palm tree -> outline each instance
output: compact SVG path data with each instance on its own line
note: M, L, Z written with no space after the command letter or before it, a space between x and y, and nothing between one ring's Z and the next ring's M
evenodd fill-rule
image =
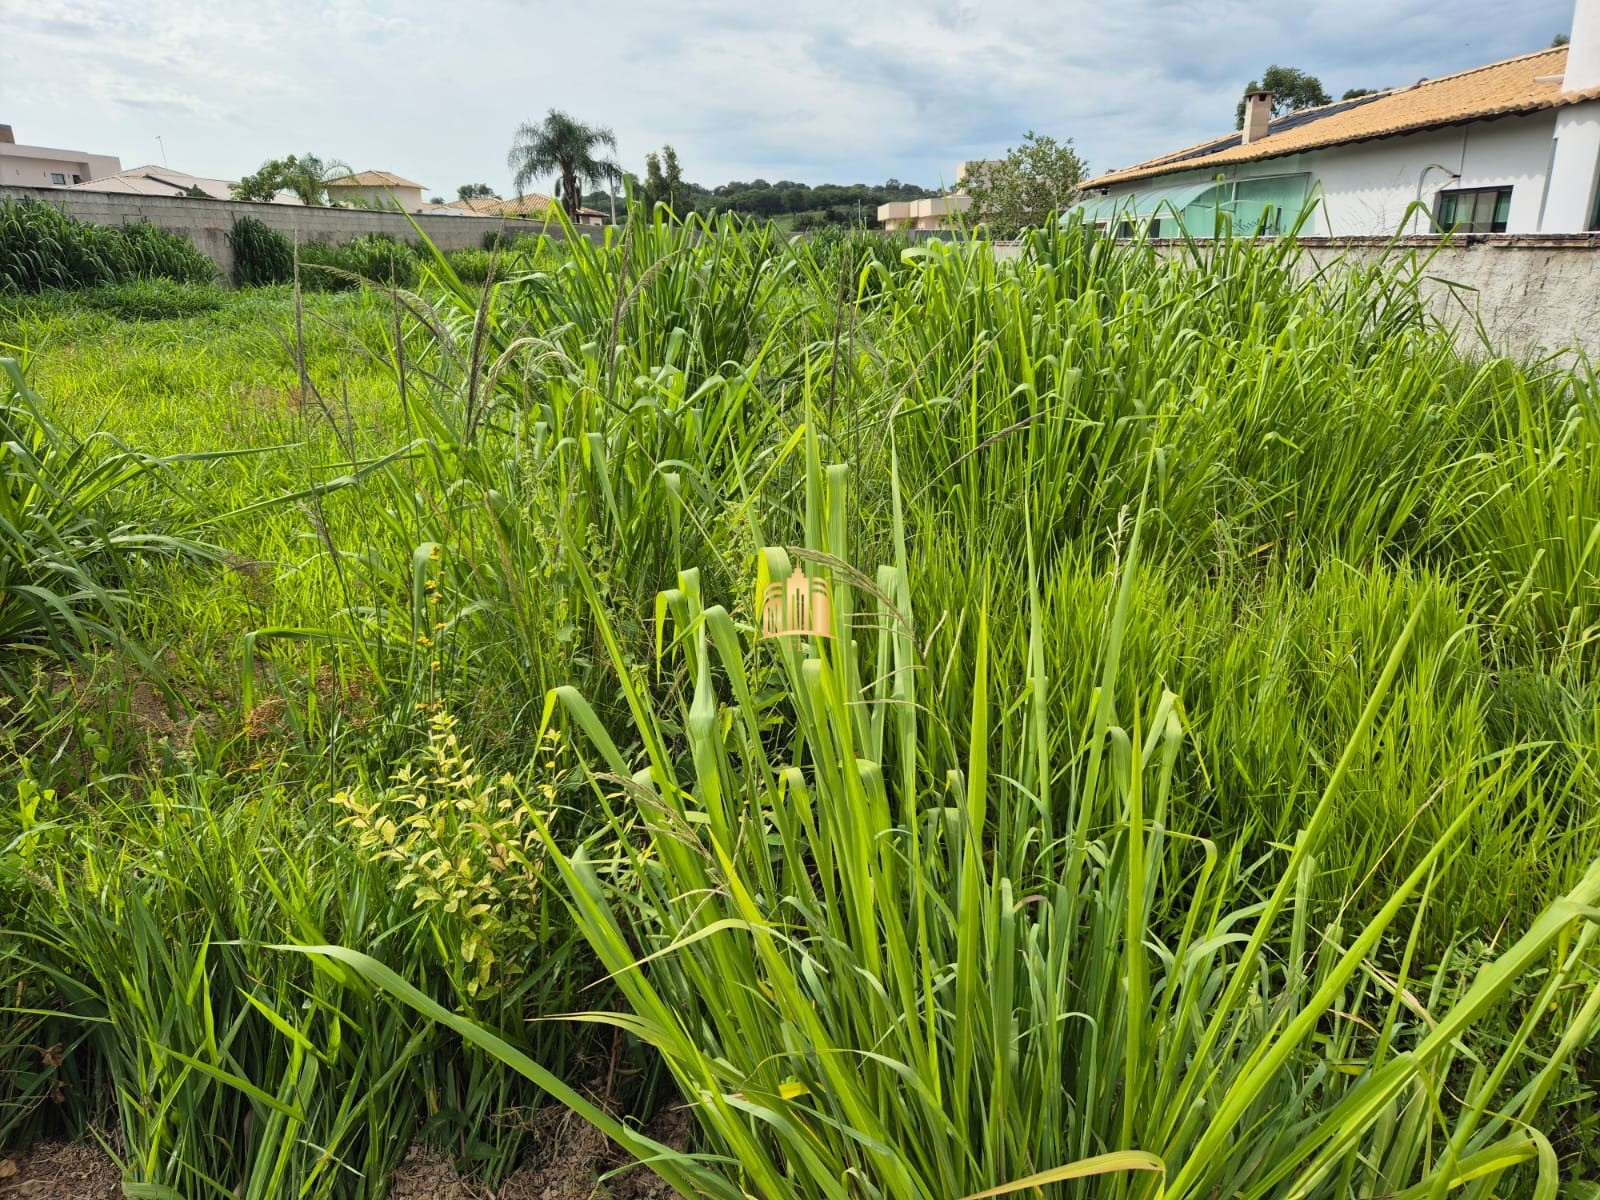
M617 150L615 134L608 127L586 125L563 111L551 109L544 121L523 123L517 131L506 163L515 174L514 188L520 195L531 181L552 171L557 172L556 197L564 206L570 219L576 223L581 200L581 188L613 181L620 175L620 168L614 160L598 156L601 149Z
M351 166L336 158L324 159L308 153L301 156L291 155L285 162L283 186L298 196L305 205L312 206L327 204L327 185L329 181L350 176L353 172Z

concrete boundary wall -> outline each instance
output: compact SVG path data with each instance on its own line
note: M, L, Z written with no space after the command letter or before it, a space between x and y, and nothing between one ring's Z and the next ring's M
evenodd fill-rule
M1600 362L1600 234L1572 235L1471 235L1448 238L1429 236L1398 238L1301 238L1303 271L1323 269L1344 261L1365 267L1386 260L1399 269L1417 269L1422 275L1422 291L1433 314L1454 328L1464 349L1481 349L1484 334L1495 351L1511 355L1578 349ZM1183 241L1161 239L1148 242L1158 256L1176 258L1186 252ZM1022 248L1014 243L997 243L996 257L1019 257Z
M372 209L335 208L97 192L52 188L0 187L0 197L41 200L84 222L115 226L142 222L186 236L232 280L233 256L227 235L237 217L249 216L299 242L343 243L370 233L385 233L409 243L417 236L405 214ZM558 226L535 220L413 214L411 218L442 251L481 247L485 234L502 226L508 236L546 232L559 238L563 232ZM604 228L579 226L578 234L596 241L603 240Z

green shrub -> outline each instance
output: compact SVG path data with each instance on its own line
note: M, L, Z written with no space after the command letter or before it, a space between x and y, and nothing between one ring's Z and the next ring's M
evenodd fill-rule
M123 278L163 278L192 283L214 283L219 274L214 263L204 255L184 236L142 222L116 229Z
M313 243L300 247L301 285L311 290L339 291L352 290L366 283L414 289L419 277L419 265L415 250L385 234L369 234L340 245Z
M234 280L241 287L281 284L292 281L294 272L294 247L286 236L272 229L255 217L237 218L227 237L234 253Z
M467 248L451 252L445 255L445 259L461 280L467 283L481 284L487 281L493 254L487 250Z
M106 285L84 291L79 298L83 304L128 321L154 321L185 318L219 310L224 299L220 289L211 284L183 283L163 278L155 278Z
M0 291L34 292L47 288L80 288L144 278L163 278L192 283L213 283L217 274L214 265L183 236L143 223L114 228L80 221L51 205L33 200L14 201L0 199Z

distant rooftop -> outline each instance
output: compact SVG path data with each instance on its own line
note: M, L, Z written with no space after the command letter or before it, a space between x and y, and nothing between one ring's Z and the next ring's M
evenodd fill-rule
M435 211L448 209L478 216L511 216L524 217L532 215L543 216L556 206L556 201L550 196L538 193L531 193L506 199L491 197L476 197L468 199L460 199L434 207Z
M425 186L390 172L374 170L368 170L326 181L329 187L352 186L375 187L397 187L421 189Z
M210 199L231 200L233 182L225 180L198 176L152 164L133 168L71 186L74 190L159 196L185 196L197 189ZM300 200L290 193L280 192L271 202L285 204L301 204Z

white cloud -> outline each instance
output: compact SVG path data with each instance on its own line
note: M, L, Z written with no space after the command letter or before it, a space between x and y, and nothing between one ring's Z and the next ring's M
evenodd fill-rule
M249 5L212 0L60 0L46 9L24 0L0 0L0 79L5 79L6 113L20 140L119 154L129 164L150 160L162 135L172 164L201 174L238 176L272 156L307 150L405 174L443 193L470 179L506 186L505 151L516 124L556 106L616 129L624 165L638 170L647 151L671 140L690 178L709 184L732 178L948 181L958 160L999 154L1029 129L1074 139L1095 168L1110 168L1226 130L1238 89L1273 61L1318 73L1330 91L1409 82L1543 46L1570 23L1570 0L1531 0L1510 10L1496 0L1468 0L1442 9L1434 0L1318 0L1272 8L1256 0L1071 2L930 0L910 6L874 0L811 0L803 5L706 0L671 6L624 0L590 8L546 0L485 0L469 8L432 0L278 0Z

